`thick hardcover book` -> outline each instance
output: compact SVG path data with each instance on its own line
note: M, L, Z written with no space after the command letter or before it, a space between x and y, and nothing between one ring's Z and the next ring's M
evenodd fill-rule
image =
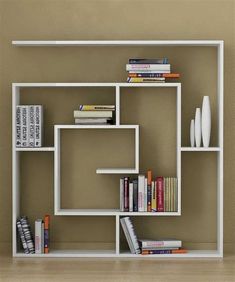
M157 211L156 198L156 186L154 181L152 181L151 184L151 210L152 212L156 212Z
M168 64L168 58L157 58L153 59L139 58L133 58L129 59L129 64Z
M134 180L133 181L133 210L134 212L138 212L138 180L136 179Z
M29 249L29 253L31 254L35 253L34 243L32 235L30 228L30 226L28 222L28 220L26 216L24 216L20 218L20 221L24 235L27 245L28 249Z
M135 78L136 77L144 77L149 78L147 77L165 78L179 78L180 76L180 74L176 73L131 73L129 72L128 76L131 77Z
M124 212L124 178L121 178L120 181L120 211L123 212Z
M160 247L169 248L181 248L182 246L182 241L180 240L171 239L168 239L164 240L139 240L140 246L143 248L162 248Z
M133 182L130 182L129 185L129 212L133 212Z
M138 178L138 211L140 212L144 212L144 194L145 180L145 176L143 175L139 175Z
M40 254L44 253L44 223L42 219L37 219L35 222L35 253Z
M22 138L21 131L21 114L22 108L21 106L17 106L16 109L16 147L21 147Z
M151 208L152 190L151 192L152 188L151 186L152 178L152 171L150 170L148 170L147 175L147 211L150 212L151 212Z
M157 206L158 212L164 212L164 182L163 177L158 177L156 178L157 186Z
M115 111L115 105L79 105L79 110L82 111L106 111L108 110Z
M148 194L147 196L148 192L147 178L145 178L144 185L144 212L147 212L147 200Z
M125 217L121 219L120 220L124 231L126 238L128 242L128 244L132 253L137 254L139 254L141 251L139 245L134 228L134 227L129 217Z
M124 232L124 234L126 238L128 245L132 254L135 254L135 249L129 233L127 228L126 223L124 219L125 218L121 218L120 220L122 228Z
M129 211L129 177L125 177L124 180L124 211L127 212Z
M126 71L130 71L137 70L139 71L144 70L161 71L170 71L170 64L127 64L126 67Z
M114 112L110 110L108 111L74 111L74 118L112 118L113 113Z
M44 253L49 253L49 229L50 221L50 217L49 215L45 215L44 220Z
M158 254L182 254L187 253L187 250L185 249L166 249L164 250L143 250L141 254L143 255Z
M36 105L34 106L35 118L35 147L42 147L43 145L43 109L42 105Z
M21 131L22 141L21 143L22 147L28 147L29 145L29 107L27 106L21 106Z
M24 250L24 253L28 254L30 253L27 245L23 230L20 219L18 219L16 223L19 236Z
M158 83L163 83L165 82L165 78L157 78L151 77L153 78L149 77L128 77L127 80L127 82L132 83L146 83L144 82L148 83L149 81L149 83L153 82Z
M34 113L35 107L32 105L30 105L29 108L29 146L31 147L35 147L35 111Z

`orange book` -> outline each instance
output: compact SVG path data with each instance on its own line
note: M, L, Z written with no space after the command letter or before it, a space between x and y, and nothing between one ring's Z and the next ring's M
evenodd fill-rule
M152 189L151 185L152 179L152 172L153 171L149 170L147 172L147 212L151 212L152 210L151 204L152 196Z
M50 221L50 217L49 215L45 215L44 220L44 253L49 253L49 231Z
M128 77L156 77L171 78L179 78L180 76L180 74L178 73L166 73L150 74L134 73L130 73L129 72Z

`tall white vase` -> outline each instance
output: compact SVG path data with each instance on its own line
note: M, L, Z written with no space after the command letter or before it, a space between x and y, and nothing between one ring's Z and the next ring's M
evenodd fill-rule
M200 147L201 145L201 112L200 108L196 108L195 117L195 139L196 147Z
M192 119L190 125L190 139L191 147L194 147L195 145L195 130L194 119Z
M211 128L211 116L210 101L209 96L205 96L203 97L202 110L202 114L201 118L202 118L201 124L202 128L202 136L203 146L205 147L209 147L210 142Z

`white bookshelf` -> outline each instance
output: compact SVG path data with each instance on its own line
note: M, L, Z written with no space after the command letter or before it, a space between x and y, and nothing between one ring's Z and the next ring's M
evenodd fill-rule
M12 83L12 161L13 222L13 256L18 257L106 257L149 258L194 258L203 257L214 258L223 256L223 41L217 40L138 40L134 41L126 40L124 41L12 41L12 45L20 47L30 47L45 46L49 47L78 46L156 46L210 46L217 49L218 68L217 77L218 117L218 147L201 148L181 147L181 83L127 83L123 82L101 83L36 83ZM178 183L178 212L121 212L116 209L65 209L61 208L60 182L60 139L61 131L66 129L79 130L83 129L88 130L118 130L122 129L134 131L135 139L134 157L135 161L133 168L101 168L97 167L96 174L139 174L139 134L141 134L141 129L138 124L134 125L121 125L120 101L122 94L122 89L127 87L152 87L165 88L170 87L175 89L176 99L176 163ZM181 216L181 208L181 155L187 152L216 152L217 156L217 249L212 251L210 250L190 250L185 254L152 255L146 256L134 255L129 252L122 252L120 249L120 217L123 216L155 216ZM20 216L20 156L25 152L52 152L54 155L54 214L58 216L109 216L115 218L116 238L115 249L111 250L51 250L49 254L36 254L30 255L22 253L17 243L16 219ZM115 91L116 120L114 125L101 126L93 125L89 126L77 125L54 125L54 146L37 148L15 148L15 112L16 106L20 104L21 89L28 87L38 88L47 87L59 88L76 87L113 87Z

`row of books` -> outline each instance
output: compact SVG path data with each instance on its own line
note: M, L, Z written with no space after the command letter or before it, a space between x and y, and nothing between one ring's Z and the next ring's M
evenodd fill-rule
M86 125L102 125L113 124L114 118L115 109L115 105L79 105L79 110L75 110L74 113L75 124Z
M43 134L43 106L41 105L21 105L16 107L16 147L40 147L42 146Z
M132 254L152 255L153 254L182 254L187 252L187 250L183 248L182 247L182 242L181 240L171 239L160 239L156 240L140 239L138 240L133 224L130 218L131 217L125 217L120 219L121 225L123 230L129 247Z
M49 253L49 233L50 217L49 215L45 215L44 219L37 219L35 222L35 228L34 237L27 217L25 216L18 218L16 223L19 237L25 254L32 254L37 253L35 254Z
M144 175L139 175L137 179L132 180L128 177L120 178L120 211L125 212L177 212L178 208L178 184L177 178L173 177L156 177L156 180L152 180L152 172L150 169L147 173L147 177Z
M126 66L126 70L128 74L127 82L133 83L150 82L154 82L163 83L167 80L165 79L179 78L181 74L175 73L171 73L171 66L167 58L149 59L142 59L137 58L133 59L129 59L128 65L127 63Z

